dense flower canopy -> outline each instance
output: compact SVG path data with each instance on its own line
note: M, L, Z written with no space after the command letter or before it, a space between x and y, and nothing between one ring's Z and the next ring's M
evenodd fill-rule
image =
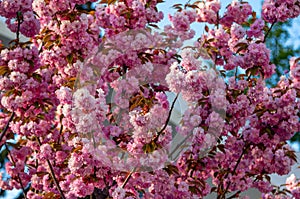
M214 193L218 199L238 198L242 192L251 188L259 189L263 198L300 198L300 183L293 174L287 181L286 188L273 186L270 181L270 174L286 175L297 160L295 154L286 142L300 129L299 119L300 113L300 59L295 57L290 60L290 73L282 77L274 88L267 87L264 81L274 74L276 67L270 60L271 51L265 45L269 32L275 23L300 16L300 0L264 0L260 19L249 3L242 1L234 1L226 7L218 0L192 1L172 6L177 11L169 17L169 24L161 28L157 25L165 16L156 6L164 2L160 0L102 0L89 9L81 9L80 5L92 3L85 0L0 0L0 16L5 17L8 28L17 35L7 48L0 44L0 130L0 144L10 160L5 163L6 174L0 177L0 189L10 190L14 188L23 190L25 198L81 198L85 197L126 199L135 198L201 198ZM191 25L196 23L205 23L205 32L197 39ZM180 122L175 122L171 119L179 106ZM20 42L20 33L29 38L28 42ZM226 8L224 13L220 12L221 6ZM191 46L184 45L192 42Z

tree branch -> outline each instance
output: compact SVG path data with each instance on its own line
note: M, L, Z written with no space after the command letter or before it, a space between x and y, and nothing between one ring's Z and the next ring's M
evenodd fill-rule
M179 93L178 93L175 98L173 102L172 103L168 116L168 117L163 127L158 133L154 140L155 143L158 139L160 135L166 128L168 124L171 117L171 115L175 105L175 103L179 95Z
M250 145L246 145L245 147L244 145L244 148L240 156L239 155L239 159L238 159L236 164L232 172L233 176L235 174L239 164L241 161L243 156L244 156ZM230 185L231 185L231 182L229 182L226 187L225 190L220 197L217 198L225 199L225 196L228 190ZM228 171L224 178L227 178L229 174L229 173Z
M237 198L237 196L242 192L240 190L238 191L228 198L229 199Z
M181 142L177 144L175 148L168 156L170 158L172 158L173 154L177 151L178 148L184 144L184 141L185 143L187 139L192 136L193 133L192 132L188 134Z
M66 199L62 190L58 182L58 181L55 176L54 170L49 159L46 160L46 161L50 169L51 176L54 181L55 184L59 192L61 197L64 199ZM40 140L37 136L37 140L40 147L42 145Z
M0 144L2 140L5 135L5 134L9 127L10 122L12 121L15 115L14 111L11 115L11 116L7 123L0 136Z
M25 199L27 199L26 192L21 179L19 173L17 173L17 177L21 187L23 194ZM16 164L12 156L8 147L6 143L4 145L6 149L7 150L12 162L14 167L16 167Z
M133 169L127 176L121 187L122 188L124 188L126 184L127 184L130 179L132 175L136 170L136 168L133 168Z
M21 18L22 14L21 11L18 11L17 14L17 24L18 22L17 26L16 37L17 43L19 43L20 32Z
M263 42L265 42L270 32L274 25L275 25L276 21L274 22L273 22L265 35Z

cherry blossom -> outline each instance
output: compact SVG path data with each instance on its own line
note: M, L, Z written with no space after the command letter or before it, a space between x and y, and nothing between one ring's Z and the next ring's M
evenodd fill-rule
M227 7L218 0L190 1L173 5L176 11L168 16L169 23L160 28L159 23L164 17L164 11L157 9L162 0L123 0L94 2L89 9L83 10L79 5L92 3L84 0L39 0L29 1L1 0L0 5L0 15L5 18L8 27L17 37L6 48L0 42L0 143L8 158L5 165L6 175L0 174L0 187L4 190L21 189L25 198L82 198L86 197L139 198L202 198L210 194L216 194L219 199L241 197L240 193L251 188L257 188L262 194L262 198L300 198L299 180L293 175L288 178L284 189L271 184L270 175L275 173L281 175L287 175L296 161L295 153L286 142L300 129L299 119L300 71L299 58L291 58L289 72L273 87L268 87L264 82L274 74L276 66L270 62L271 51L265 44L269 32L275 23L300 16L299 0L278 1L272 0L264 1L260 19L249 3L242 1L232 1ZM199 38L195 38L196 33L193 24L205 23L204 31ZM20 42L20 34L30 38L27 42Z

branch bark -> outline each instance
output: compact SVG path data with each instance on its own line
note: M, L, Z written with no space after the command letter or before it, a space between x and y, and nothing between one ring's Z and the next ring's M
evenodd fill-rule
M131 177L134 172L135 172L136 168L134 168L127 176L121 187L122 188L124 188L126 184L127 184Z
M12 121L15 115L14 111L11 115L11 116L7 123L0 136L0 144L2 140L5 135L5 134L7 131L9 127L10 122Z
M25 188L20 177L19 173L17 173L17 177L21 187L23 194L25 199L27 199ZM14 167L16 167L16 164L12 156L8 147L6 143L4 144L6 149L7 150L12 162Z
M265 35L263 42L265 42L270 32L274 25L275 25L276 21L274 22L273 22Z
M233 176L235 174L239 164L240 164L241 161L246 152L250 146L251 145L245 145L241 154L239 157L239 159L238 159L236 164L232 172ZM226 187L224 191L219 197L218 195L218 199L224 199L227 197L225 197L227 192L228 192L229 187L231 184L231 182L229 182ZM224 178L227 178L229 174L229 171L225 176Z
M50 160L47 159L46 161L50 169L50 173L52 178L53 179L58 191L59 191L60 195L62 198L62 199L66 199L66 197L65 197L63 192L60 186L58 181L55 176L54 170L50 161ZM40 147L41 146L41 142L39 138L37 136L37 140Z
M175 98L173 102L172 103L168 116L168 117L163 127L158 133L154 140L155 143L158 139L160 135L166 128L170 120L172 112L174 108L174 107L179 95L179 93L178 93Z

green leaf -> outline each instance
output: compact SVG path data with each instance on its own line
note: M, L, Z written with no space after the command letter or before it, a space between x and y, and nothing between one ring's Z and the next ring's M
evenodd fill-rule
M13 147L15 149L19 149L20 147L19 143L6 142L7 145Z
M252 14L252 16L255 20L256 18L256 12L253 11Z
M155 24L150 24L152 23L148 24L148 25L157 29L159 29L159 27Z
M217 146L218 149L225 154L226 154L225 147L223 144L221 144Z
M5 148L1 151L0 156L0 163L3 163L5 159L6 159L8 154L8 150Z
M118 0L108 0L108 4L112 4L116 2Z
M9 69L8 66L0 66L0 76L1 76L5 75L11 71Z
M151 142L144 145L142 149L143 149L144 153L151 153L159 148L161 148L161 146L159 144L155 143L156 142L152 140Z
M72 53L70 54L66 57L67 62L70 64L74 63L73 62L73 58L74 58Z
M174 8L184 6L181 4L174 4L172 7Z
M39 177L43 177L43 176L48 174L48 172L39 171L41 172L37 172L36 175Z
M178 168L174 165L170 165L172 164L168 165L164 168L163 169L170 175L175 174L179 174L179 172Z

